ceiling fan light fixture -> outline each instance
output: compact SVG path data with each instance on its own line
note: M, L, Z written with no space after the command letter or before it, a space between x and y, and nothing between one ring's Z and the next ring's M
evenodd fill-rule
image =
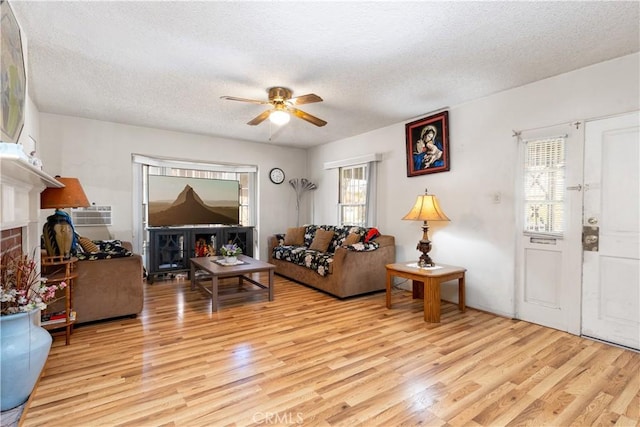
M272 110L269 116L269 120L274 124L280 126L286 124L290 121L290 114L285 111L278 109L277 109L273 111Z
M323 120L297 108L298 105L309 104L324 101L318 95L311 93L292 98L292 90L281 87L273 87L268 89L269 98L268 101L243 98L228 96L221 96L222 99L252 103L252 104L271 105L270 109L265 110L246 124L253 126L258 125L269 118L270 122L278 126L282 126L290 121L291 116L304 120L316 126L320 127L324 126L328 123Z

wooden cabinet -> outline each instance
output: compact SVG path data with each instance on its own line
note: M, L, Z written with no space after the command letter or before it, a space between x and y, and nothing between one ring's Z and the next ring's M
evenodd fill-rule
M148 227L148 247L146 263L148 283L153 283L155 276L168 273L189 272L190 268L189 260L193 257L219 254L220 246L234 242L242 249L242 253L253 258L254 248L253 227L225 226L212 226L210 227Z
M78 259L74 257L65 260L62 256L43 256L41 260L41 277L46 279L48 285L65 282L67 286L63 289L56 291L56 301L48 304L46 309L41 314L41 326L48 330L64 330L66 341L66 345L70 345L70 337L76 316L73 306L73 287L77 277L76 264Z

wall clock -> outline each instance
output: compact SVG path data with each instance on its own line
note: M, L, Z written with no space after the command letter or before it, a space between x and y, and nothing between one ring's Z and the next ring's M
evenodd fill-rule
M279 168L274 168L270 170L269 176L271 181L275 184L281 184L285 179L285 175L283 170Z

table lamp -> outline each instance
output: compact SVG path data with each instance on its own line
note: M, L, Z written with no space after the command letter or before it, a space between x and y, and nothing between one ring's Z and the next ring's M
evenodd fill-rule
M419 267L431 267L435 265L428 254L432 247L431 243L428 237L428 229L429 231L428 221L451 221L444 213L439 205L438 201L434 195L427 194L427 190L425 188L425 194L418 196L412 209L401 219L408 220L423 221L422 229L423 233L422 239L418 242L417 249L422 252L418 263Z
M56 209L55 213L48 217L43 229L45 247L49 256L63 256L64 259L69 259L75 238L75 235L71 218L62 208L89 207L90 204L78 179L74 178L62 177L56 176L55 178L65 186L61 188L54 188L48 187L40 195L41 209Z

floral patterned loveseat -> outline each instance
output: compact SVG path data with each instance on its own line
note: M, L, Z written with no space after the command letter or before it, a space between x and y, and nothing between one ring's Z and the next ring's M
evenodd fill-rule
M380 235L376 229L359 227L324 225L308 225L298 228L300 232L304 231L304 238L296 244L285 244L286 234L276 234L268 238L269 263L276 265L276 273L341 298L377 291L385 289L386 272L385 265L395 262L395 237L390 235ZM314 249L316 236L323 233L325 237L331 236L326 251ZM286 232L295 231L292 227Z

